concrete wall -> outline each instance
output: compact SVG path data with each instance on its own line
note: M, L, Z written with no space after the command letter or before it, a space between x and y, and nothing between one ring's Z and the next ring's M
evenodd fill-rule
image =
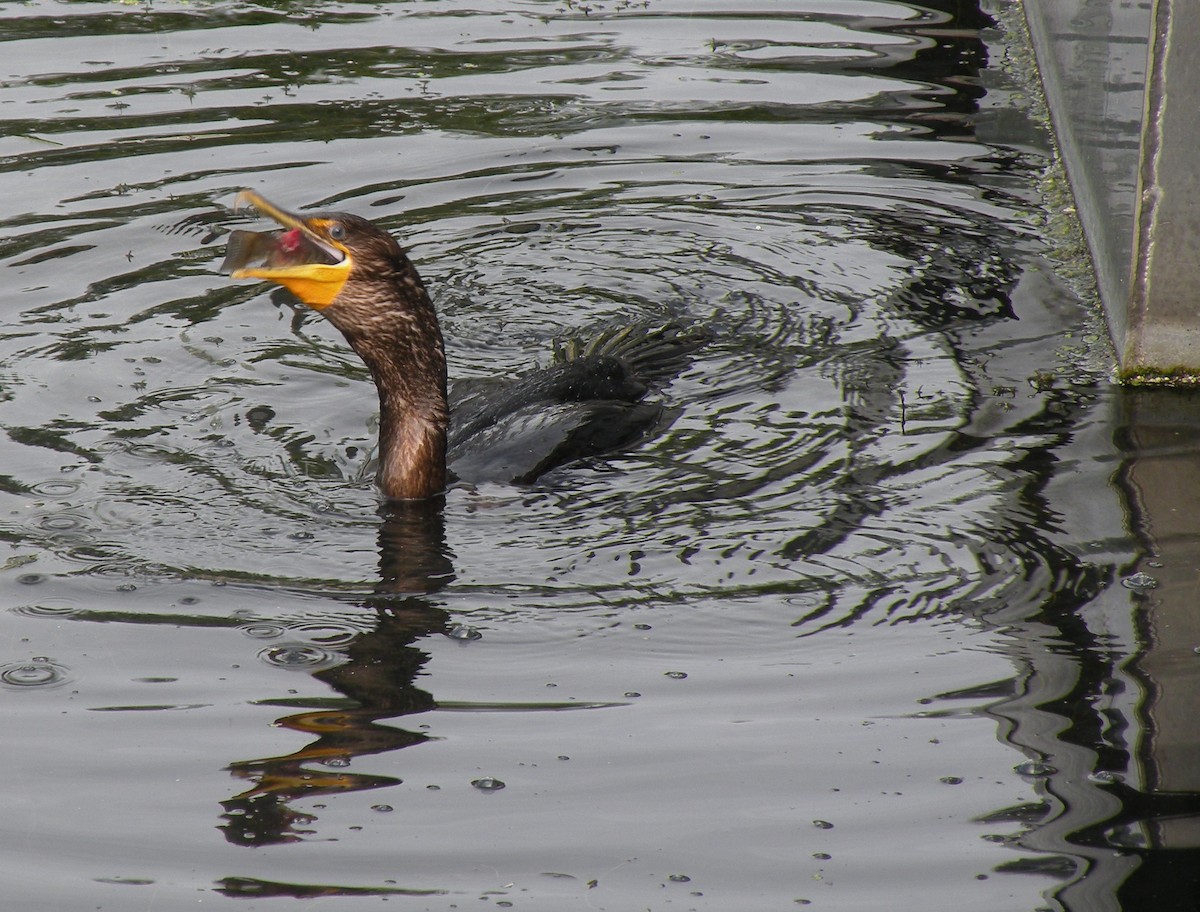
M1200 57L1194 51L1195 36L1200 35L1200 4L1193 0L1024 0L1024 7L1055 131L1095 266L1099 289L1124 378L1189 380L1200 377L1200 261L1196 251L1200 228Z

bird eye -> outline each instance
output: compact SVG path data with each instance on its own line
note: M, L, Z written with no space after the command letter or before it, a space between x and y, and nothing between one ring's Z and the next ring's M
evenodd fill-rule
M343 240L346 235L346 231L343 225L336 223L330 226L328 233L329 237L334 240Z

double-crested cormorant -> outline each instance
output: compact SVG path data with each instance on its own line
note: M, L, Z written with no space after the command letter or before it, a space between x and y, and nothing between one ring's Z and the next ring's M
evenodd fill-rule
M672 326L627 328L605 334L587 345L571 344L559 349L555 363L508 380L480 384L455 404L453 423L448 405L446 359L438 319L424 283L400 246L386 231L359 216L337 212L302 214L285 210L250 190L243 190L234 205L251 205L283 226L283 230L264 232L232 231L223 268L235 278L260 278L283 285L304 303L322 313L343 335L368 367L376 385L380 401L378 480L385 497L398 500L430 498L445 490L449 472L468 483L489 480L527 483L558 464L632 443L662 418L663 406L643 400L651 385L678 373L704 334Z

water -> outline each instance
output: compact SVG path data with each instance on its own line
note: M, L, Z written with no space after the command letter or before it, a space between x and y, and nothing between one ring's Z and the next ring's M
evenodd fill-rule
M7 788L0 889L20 909L284 908L300 897L440 910L487 902L525 909L889 909L901 891L911 908L1191 908L1196 737L1186 707L1197 663L1185 627L1193 527L1153 522L1184 503L1175 479L1195 437L1188 394L1124 394L1109 387L1089 305L1067 280L1060 220L1042 193L1050 154L1012 42L993 24L1016 15L1004 4L856 2L736 5L675 0L481 3L29 3L1 8L0 256L10 303L0 337L0 676ZM557 471L532 487L454 488L441 511L380 512L369 472L376 408L368 374L329 325L265 286L218 276L224 232L253 223L227 207L245 185L287 205L349 209L381 222L404 240L442 311L452 378L493 377L548 359L554 340L640 319L705 324L715 338L660 395L667 419L641 447ZM1119 585L1139 572L1160 579L1156 587Z

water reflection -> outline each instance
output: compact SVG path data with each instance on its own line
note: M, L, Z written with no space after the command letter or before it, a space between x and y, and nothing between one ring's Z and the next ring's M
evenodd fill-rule
M347 768L355 758L412 747L428 739L425 734L378 723L384 720L426 712L436 706L432 696L414 684L429 656L415 645L423 637L448 631L449 614L429 597L454 581L453 556L446 542L443 499L390 504L382 508L378 534L379 581L374 593L360 604L372 612L371 627L336 649L343 661L312 675L344 698L335 709L315 709L278 718L276 726L314 736L314 741L287 755L235 762L229 767L235 777L250 780L253 787L223 802L226 838L232 843L251 846L296 841L309 834L316 815L291 809L294 800L397 785L398 778L350 772Z
M224 897L301 897L384 892L382 868L345 840L302 851L319 795L353 815L358 791L398 781L341 765L422 743L435 694L478 685L469 668L428 661L457 623L510 633L465 645L511 705L568 669L583 702L642 693L616 726L573 733L594 762L588 772L526 787L505 771L505 822L531 841L517 846L464 809L405 807L378 842L391 852L400 821L421 831L431 883L463 883L462 853L497 871L578 870L581 900L597 858L629 886L610 906L639 907L670 880L647 857L713 871L695 906L738 908L758 892L779 908L819 887L849 906L884 907L903 888L929 908L962 904L962 882L1002 871L1022 874L1024 889L977 878L977 905L1029 907L1050 878L1049 902L1077 912L1186 892L1194 817L1187 642L1188 529L1180 486L1189 433L1168 425L1156 444L1140 419L1124 453L1113 453L1103 372L1088 369L1080 298L1054 274L1038 190L1050 153L1007 76L980 3L853 0L781 10L712 3L431 3L30 5L1 10L6 58L0 256L16 302L0 336L0 533L8 559L17 677L43 677L42 657L65 671L70 687L7 686L9 729L66 763L85 733L99 746L186 739L190 761L159 752L104 769L105 750L29 779L37 813L8 831L7 845L59 848L79 831L80 909L97 905L92 871L129 863L103 853L145 843L149 818L187 859L151 858L161 903L215 884ZM452 490L436 516L379 517L366 466L375 432L370 380L339 339L283 298L215 275L234 189L249 183L299 203L348 209L381 221L409 245L438 296L456 378L513 374L548 354L551 339L617 321L704 323L717 337L667 391L672 422L646 446L526 488ZM109 797L128 783L171 781L202 751L207 770L229 767L236 784L188 779L199 813L161 813L153 787ZM956 765L921 753L911 732L939 714L985 732ZM289 754L249 759L225 735L240 722L239 744L262 734L262 705L308 743ZM1105 480L1128 454L1123 486L1145 551L1136 559ZM196 696L142 702L126 685L162 678L165 663ZM494 740L553 758L567 723ZM269 700L263 694L303 668L325 697ZM836 875L818 881L794 861L819 851ZM848 850L804 842L814 817ZM528 797L544 788L576 816L551 814ZM1118 585L1139 570L1161 580L1152 591ZM85 729L83 703L121 724ZM77 810L105 807L105 839ZM209 708L191 713L116 712L165 706ZM212 834L214 802L224 802L223 839ZM601 805L627 815L606 831ZM885 750L896 763L852 765ZM401 754L400 770L435 749Z

